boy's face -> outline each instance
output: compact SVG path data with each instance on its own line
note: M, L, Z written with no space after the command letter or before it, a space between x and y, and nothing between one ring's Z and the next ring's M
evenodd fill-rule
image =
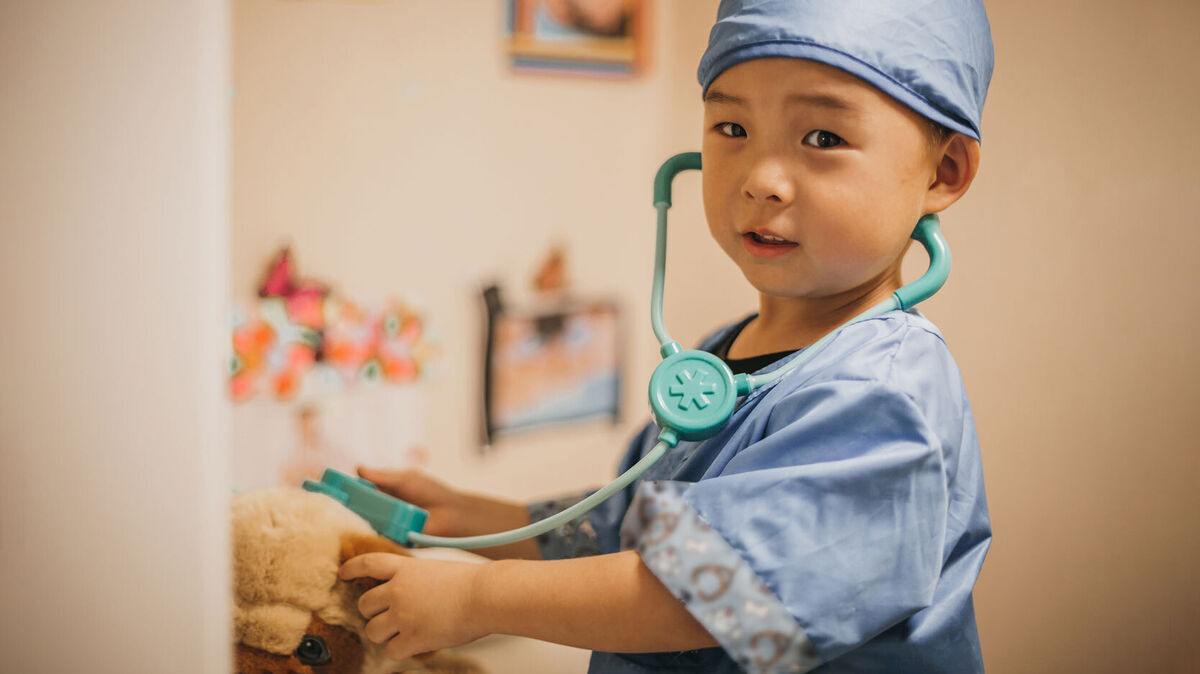
M924 119L871 86L842 71L811 61L787 58L754 59L729 68L713 81L705 98L702 175L705 212L713 237L760 292L774 297L847 300L889 284L899 286L899 264L913 228L923 212L925 195L936 174L937 157L929 142Z

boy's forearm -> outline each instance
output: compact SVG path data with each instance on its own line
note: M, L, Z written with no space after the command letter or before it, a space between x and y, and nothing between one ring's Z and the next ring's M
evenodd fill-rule
M487 533L516 529L528 525L530 521L526 507L521 504L496 501L483 497L468 496L474 506L473 510L477 512L473 521L488 521ZM528 538L516 542L494 547L474 549L473 552L494 560L511 559L542 560L542 555L535 538ZM485 520L482 513L486 513L491 519Z
M541 553L535 540L527 539L513 543L486 548L478 548L470 551L493 560L542 560Z
M646 652L686 650L718 645L711 636L658 580L633 550L619 553L574 559L547 561L498 561L485 565L476 578L473 596L474 610L487 632L524 636L587 649L616 652Z

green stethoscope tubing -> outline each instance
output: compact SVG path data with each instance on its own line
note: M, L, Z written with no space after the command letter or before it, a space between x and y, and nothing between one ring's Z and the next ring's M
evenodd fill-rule
M667 212L671 205L671 185L675 176L683 170L701 170L701 153L689 152L670 157L659 169L654 182L654 205L657 212L656 251L651 306L651 324L664 358L650 379L651 414L662 429L657 444L644 457L609 484L576 504L538 522L510 531L470 537L443 537L414 532L407 537L412 544L466 549L499 546L538 536L583 515L636 480L680 440L700 440L716 434L723 426L735 407L736 399L773 382L809 360L848 326L899 309L908 309L936 294L946 281L951 267L950 253L941 232L937 214L924 215L917 223L912 235L925 249L929 257L929 268L920 278L899 289L887 300L861 313L801 351L782 367L761 375L734 375L719 358L703 351L684 350L670 336L663 323L662 312L667 224Z

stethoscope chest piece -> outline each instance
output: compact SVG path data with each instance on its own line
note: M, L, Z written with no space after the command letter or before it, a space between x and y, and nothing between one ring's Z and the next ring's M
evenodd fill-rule
M733 412L740 388L728 366L712 353L696 350L682 350L667 356L657 367L650 378L649 387L650 406L654 420L660 427L674 429L681 440L701 440L715 435L725 423Z

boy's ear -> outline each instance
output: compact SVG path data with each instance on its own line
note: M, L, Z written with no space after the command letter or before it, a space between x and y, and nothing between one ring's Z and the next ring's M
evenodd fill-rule
M938 161L933 181L929 187L925 198L924 213L937 213L946 209L966 193L978 172L981 159L981 150L979 142L960 133L953 132L949 138L941 144L934 158Z

